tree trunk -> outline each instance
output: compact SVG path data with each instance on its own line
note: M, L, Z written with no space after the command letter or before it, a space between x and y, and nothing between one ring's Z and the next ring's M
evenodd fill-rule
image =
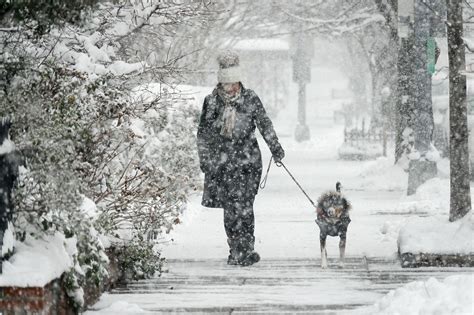
M461 218L471 210L469 170L468 133L466 91L466 78L465 74L460 72L465 71L465 51L463 39L462 4L462 0L447 0L448 42L449 74L449 100L450 122L450 168L451 172L450 181L450 213L449 220L454 221Z
M418 158L409 160L409 173L407 194L410 195L414 194L419 186L437 175L437 169L436 162L429 159L428 153L431 149L431 145L434 126L431 95L431 75L428 71L427 66L427 42L429 38L431 25L430 17L432 13L421 1L415 1L414 11L415 15L414 22L414 27L413 76L414 74L413 83L410 87L413 98L412 108L413 118L412 116L411 126L414 136L414 150L420 154Z
M397 45L396 74L396 88L391 89L395 93L391 95L396 99L394 114L395 118L394 126L395 134L395 164L399 161L402 156L407 150L407 145L404 141L403 133L409 125L410 117L410 109L409 102L411 98L409 88L411 84L410 79L412 79L411 71L411 61L413 45L413 38L399 38L398 31L398 0L391 0L387 1L381 0L375 0L376 5L385 18L390 31L390 45Z

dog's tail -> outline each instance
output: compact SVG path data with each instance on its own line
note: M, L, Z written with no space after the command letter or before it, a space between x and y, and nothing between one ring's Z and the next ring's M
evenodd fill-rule
M342 186L340 182L338 181L336 184L336 191L339 193L341 193L341 188Z

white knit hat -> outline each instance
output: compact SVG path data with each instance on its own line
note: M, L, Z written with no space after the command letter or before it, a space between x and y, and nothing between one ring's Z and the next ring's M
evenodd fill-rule
M237 53L231 50L227 50L218 55L217 60L219 64L218 77L218 83L233 83L241 81L241 72L239 62L239 57Z

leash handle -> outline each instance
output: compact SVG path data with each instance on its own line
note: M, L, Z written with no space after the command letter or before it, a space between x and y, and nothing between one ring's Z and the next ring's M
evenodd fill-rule
M317 208L316 204L313 201L306 192L295 178L283 163L283 162L279 161L281 162L276 162L277 167L283 167L292 179L297 185L299 188L310 202L313 206L315 208Z
M262 181L259 186L261 188L259 189L264 189L266 186L267 181L269 172L270 170L271 164L273 157L274 156L272 156L269 161L268 167L265 175Z

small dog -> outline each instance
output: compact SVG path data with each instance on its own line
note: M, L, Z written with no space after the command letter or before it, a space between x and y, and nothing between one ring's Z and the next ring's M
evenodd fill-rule
M345 253L346 237L347 229L350 222L349 211L351 209L351 205L348 200L343 197L341 193L341 186L340 182L336 182L336 191L328 191L319 197L317 207L317 219L315 220L320 229L321 264L321 268L326 269L327 267L327 260L326 241L327 235L340 237L339 249L340 251L340 264L342 268L344 265Z

